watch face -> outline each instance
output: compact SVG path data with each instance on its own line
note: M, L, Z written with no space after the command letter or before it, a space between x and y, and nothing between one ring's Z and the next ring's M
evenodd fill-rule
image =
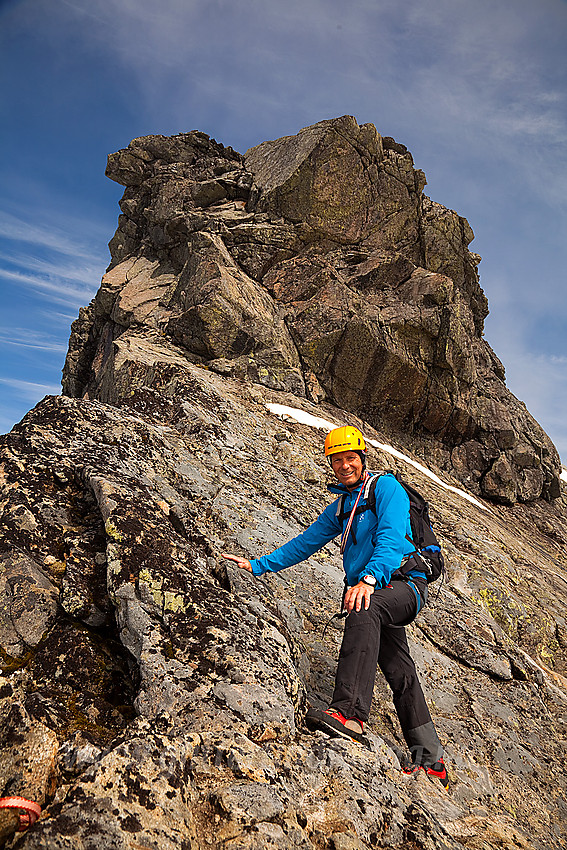
M374 586L376 585L377 581L377 579L373 576L365 576L363 580L363 582L369 585Z

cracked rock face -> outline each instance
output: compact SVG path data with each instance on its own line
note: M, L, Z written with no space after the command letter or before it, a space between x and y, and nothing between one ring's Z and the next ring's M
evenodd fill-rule
M465 218L424 196L425 178L404 146L345 116L308 127L295 136L262 143L242 156L197 132L171 137L152 136L134 140L129 147L109 157L107 175L125 186L118 229L111 242L112 264L96 297L74 325L64 375L64 391L73 397L105 398L112 383L117 340L145 326L167 336L195 362L207 363L212 369L319 402L326 399L411 443L414 449L459 477L473 492L505 504L559 496L560 461L554 445L524 407L506 388L503 366L482 336L488 306L476 272L480 257L467 248L475 236Z
M534 458L534 431L520 430L495 357L473 331L457 346L452 328L482 326L483 297L466 254L467 223L422 197L423 180L403 146L342 118L239 155L198 133L141 139L109 159L109 171L127 185L110 268L94 301L74 325L65 372L65 396L46 398L0 441L0 796L23 796L42 805L42 819L17 836L18 812L0 809L0 844L10 848L223 850L411 848L421 850L559 848L566 844L565 738L567 727L567 498L563 490L551 502L533 495L552 480L552 448ZM338 544L334 541L304 564L257 580L220 557L223 551L256 558L304 529L329 502L322 430L269 412L274 403L338 424L355 423L379 445L395 444L398 454L370 451L369 468L392 468L425 494L448 561L448 577L408 632L411 648L446 754L452 784L449 794L423 774L410 780L399 770L404 748L389 690L379 674L368 729L371 749L306 731L305 706L325 707L331 698L342 627L329 619L338 610L343 585ZM427 442L397 402L395 374L402 376L414 412L437 392L435 367L419 392L412 382L424 363L438 357L442 338L447 362L460 363L452 388L455 409L465 373L480 396L479 374L486 377L483 414L470 395L470 408L484 425L453 447L440 424L440 441ZM337 181L336 152L357 193L317 196ZM386 364L376 375L391 394L380 396L367 372L371 350ZM427 448L429 466L449 491L414 466ZM364 417L355 414L363 392L368 404ZM463 498L463 480L479 499Z
M400 769L403 745L387 685L378 675L368 732L372 749L306 731L302 718L307 702L323 708L331 697L341 627L323 628L339 605L343 579L336 542L303 565L257 580L220 558L221 550L252 556L270 550L304 528L326 504L329 468L322 456L323 431L274 417L265 404L297 406L340 424L352 416L326 403L315 407L293 395L211 372L154 331L115 341L115 384L106 401L47 397L2 442L0 578L3 629L0 633L0 794L27 796L43 805L43 817L18 839L17 848L270 848L518 848L546 850L567 840L563 769L567 703L567 643L564 616L567 593L565 500L481 508L438 486L403 461L373 453L371 467L393 466L426 494L449 561L448 579L409 631L413 653L446 751L453 788L449 794L426 778L406 779ZM384 444L386 435L359 421L368 436ZM6 835L13 835L14 813L5 812Z

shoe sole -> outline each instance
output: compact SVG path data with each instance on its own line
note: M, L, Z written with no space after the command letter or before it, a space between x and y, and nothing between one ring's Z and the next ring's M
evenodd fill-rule
M351 730L346 729L341 723L322 711L314 709L307 712L305 720L307 726L324 731L332 737L340 737L356 742L370 749L370 742L368 738L361 733L357 733Z

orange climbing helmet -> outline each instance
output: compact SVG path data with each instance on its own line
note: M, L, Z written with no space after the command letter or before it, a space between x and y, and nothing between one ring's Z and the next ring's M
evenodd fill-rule
M353 426L344 426L336 428L329 432L325 440L325 456L328 457L337 453L347 451L366 452L366 445L363 436L359 429Z

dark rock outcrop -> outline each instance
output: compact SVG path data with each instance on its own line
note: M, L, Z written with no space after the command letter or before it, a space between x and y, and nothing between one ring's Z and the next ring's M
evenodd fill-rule
M139 140L109 160L110 173L127 184L112 262L97 295L74 325L64 376L65 396L45 398L0 444L0 796L25 796L44 807L40 821L18 838L16 811L0 809L0 844L18 848L222 850L408 848L423 850L559 848L567 844L564 765L567 706L567 498L556 482L552 445L504 387L502 369L480 335L485 303L466 246L470 234L463 220L422 197L423 179L403 147L346 118L252 149L245 158L197 133ZM335 542L301 566L257 580L220 558L222 550L254 557L281 544L309 524L326 504L329 468L321 454L326 424L355 421L373 443L370 466L395 468L426 495L448 559L448 578L409 630L411 646L446 751L452 785L449 795L424 776L408 780L399 769L404 748L388 688L378 675L369 727L370 749L307 732L303 720L306 703L323 707L331 696L340 629L325 625L339 604L343 577ZM432 403L450 385L454 420L423 437ZM466 386L474 416L487 418L462 441L456 438ZM373 395L372 369L389 397ZM426 447L434 479L417 462ZM443 339L448 367L434 366ZM399 406L407 402L396 376L414 400L410 413ZM552 501L535 498L538 479ZM432 374L417 392L419 370ZM354 191L342 193L341 172ZM478 370L467 385L465 369Z
M318 401L326 399L413 443L414 448L460 477L472 491L505 504L559 495L560 458L546 434L505 386L504 368L482 335L488 307L476 273L479 257L467 249L474 235L466 219L424 196L425 177L405 147L347 116L308 127L295 136L260 144L242 156L196 132L169 138L153 136L134 140L128 148L109 157L107 176L126 186L118 230L110 245L113 263L95 300L74 326L64 377L64 392L74 396L103 397L104 370L116 338L139 324L154 327L185 349L196 362L206 362L214 369Z
M428 496L449 560L448 581L410 630L412 647L447 753L453 787L448 796L424 777L409 782L398 769L402 743L388 689L378 676L370 727L371 751L306 732L302 719L306 701L321 706L330 698L340 630L322 628L338 606L342 582L338 547L332 545L304 565L258 581L219 558L223 549L254 555L271 549L307 525L327 501L321 431L273 416L265 404L298 405L294 396L228 378L193 363L155 331L129 339L115 341L115 389L104 402L64 397L46 399L2 440L2 579L0 793L24 795L44 805L44 817L18 841L19 848L269 848L373 847L550 849L565 842L563 746L567 703L565 501L484 509L439 486L402 460L372 452L372 466L394 465ZM340 423L352 416L326 404L314 407L303 401L303 410ZM382 442L385 436L360 422L369 438Z

